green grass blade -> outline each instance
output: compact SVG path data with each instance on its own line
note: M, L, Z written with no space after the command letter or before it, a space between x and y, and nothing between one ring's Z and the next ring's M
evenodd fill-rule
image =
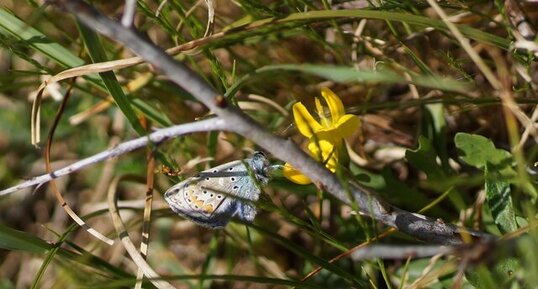
M118 82L113 71L107 71L99 74L110 94L131 125L139 135L145 135L146 132L140 123L137 116L132 108L129 100L123 91L121 86ZM106 53L97 34L83 25L77 22L78 26L82 39L83 39L88 52L93 62L103 62L108 60Z
M261 79L269 73L273 74L279 71L283 71L300 72L314 75L337 82L344 83L356 82L379 83L412 83L420 86L449 91L462 92L469 88L469 83L440 77L424 75L417 75L411 76L411 81L407 81L403 76L393 71L387 69L380 71L376 71L356 70L354 67L342 66L307 64L281 64L279 65L269 65L258 69L254 72L246 75L235 83L226 93L227 96L236 92L247 82L256 77Z
M294 24L298 25L305 22L318 22L330 19L346 18L355 19L370 19L401 22L416 26L421 29L429 27L443 31L448 33L448 28L444 22L440 20L418 15L406 13L370 10L362 9L351 9L347 10L325 10L294 13L282 18L269 18L251 22L246 24L242 21L236 25L230 25L227 29L239 32L244 29L251 30L246 33L256 35L263 34L261 29L252 29L255 28L268 26L272 27L266 33L274 32L275 24L283 24L287 25ZM510 46L510 40L506 36L505 38L465 25L456 25L462 34L470 39L508 50ZM231 39L238 35L230 34Z
M329 262L313 254L304 248L295 244L289 240L278 235L264 228L253 224L249 225L257 230L263 235L282 245L283 246L292 251L299 256L319 266L323 267L323 269L327 270L343 278L349 282L356 285L361 287L367 285L364 282L352 274L344 270L336 265Z
M37 30L31 27L14 15L3 9L0 9L0 27L2 28L11 35L27 43L29 47L33 48L33 49L42 53L59 64L64 67L73 67L85 64L83 60L73 55L71 51L56 43Z
M49 250L54 246L41 239L25 232L19 231L0 224L0 248L8 250L17 250L29 252L43 254Z

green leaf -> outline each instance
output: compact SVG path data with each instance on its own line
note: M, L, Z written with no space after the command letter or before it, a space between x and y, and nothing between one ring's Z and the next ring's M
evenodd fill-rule
M507 287L516 276L515 272L520 272L522 268L518 259L511 257L507 258L502 258L492 266L493 265L484 266L486 265L481 265L475 268L472 268L466 272L466 279L474 286L479 289L496 288L511 288Z
M70 68L80 66L86 64L82 59L75 55L68 49L55 42L39 31L33 28L14 15L4 9L0 9L0 33L9 35L19 40L30 48L43 54L64 68ZM83 77L98 86L102 85L101 80L94 75L88 75Z
M14 15L3 9L0 9L0 26L3 30L2 33L11 35L24 42L37 51L39 51L62 66L65 67L73 67L85 64L83 60L77 57L64 47L56 43L40 32L27 24Z
M392 173L389 168L384 168L381 174L377 174L370 172L351 163L350 167L351 171L358 182L366 187L374 190L393 204L397 204L410 210L418 211L429 203L430 201L425 195L407 185L406 183L402 182L392 175ZM436 211L436 214L441 215L444 213ZM397 188L397 193L395 193L395 188Z
M485 180L486 202L496 224L501 233L505 233L514 231L518 228L512 202L510 184L502 180L502 179L496 171L490 170L488 165L486 165L485 170L486 182Z
M256 71L258 73L279 70L296 71L315 75L330 80L343 83L357 82L390 83L412 83L419 86L434 88L447 91L463 92L469 88L469 83L455 80L444 77L425 75L419 75L413 74L410 81L398 73L389 69L385 69L377 71L371 70L358 70L352 67L346 66L320 65L314 64L283 64L279 65L269 65L261 68Z
M455 137L455 143L460 155L461 159L468 164L484 171L487 164L490 171L496 170L500 178L511 183L516 183L517 174L512 167L513 159L510 153L504 150L495 148L493 142L483 136L463 133L458 133Z
M140 123L131 105L130 101L124 93L122 88L117 79L113 71L108 71L106 72L99 73L108 91L116 103L136 132L140 135L145 135L146 132ZM96 33L81 24L77 21L80 34L84 41L84 43L91 58L94 63L99 62L104 62L108 60L107 56L99 37Z
M500 168L510 166L512 162L511 153L501 149L496 149L492 141L482 136L464 133L458 133L455 137L455 143L462 159L464 161L468 164L483 170L487 164L493 165L496 168Z
M28 24L22 21L14 15L3 9L0 9L0 33L11 36L19 40L30 48L45 55L52 60L64 68L71 68L87 64L84 60L75 55L69 50L49 38L44 34L28 25ZM137 109L151 119L166 127L172 124L163 114L158 112L146 103L137 99L131 104ZM96 75L86 75L82 77L87 80L93 85L104 91L105 89L102 80ZM118 97L117 88L112 88L113 93L110 94L116 98L120 99L122 97ZM126 113L126 117L131 121L132 115ZM93 48L101 43L94 43L90 41ZM114 84L108 83L109 91ZM109 75L114 73L110 71Z
M441 179L445 177L445 173L436 161L437 157L437 153L433 147L429 139L425 138L424 136L420 136L418 141L419 147L415 150L406 150L406 157L411 165L420 170L426 173L429 179L435 180L436 179Z
M510 183L514 182L516 174L512 166L512 157L510 153L504 150L495 148L492 141L482 136L463 133L458 133L455 138L455 143L460 153L460 157L468 164L476 167L484 171L485 179L486 203L492 215L494 221L501 233L511 232L517 229L517 224L512 201L510 194Z
M35 253L44 253L51 249L53 246L43 240L25 232L20 231L4 226L0 224L0 248L8 250L18 250Z
M444 104L440 103L435 104L426 104L422 110L422 134L426 136L431 142L440 160L440 165L444 172L448 174L453 172L448 163L446 124L444 110Z
M428 66L428 65L421 60L408 46L401 42L400 44L401 44L405 53L410 56L410 57L413 61L425 75L434 76L434 74Z
M434 19L429 17L408 13L392 12L379 10L357 9L345 9L343 10L325 10L301 12L291 14L285 17L277 18L268 18L248 23L239 22L234 25L229 26L227 30L240 30L244 27L256 27L271 24L271 25L296 23L305 22L321 22L327 19L333 20L339 18L373 19L385 21L395 21L417 26L417 30L429 27L445 31L450 31L442 20ZM463 35L474 40L492 45L507 50L510 46L510 40L472 27L467 25L457 25L456 26ZM252 35L261 31L252 31ZM243 25L236 26L239 23ZM235 36L233 33L231 36Z
M361 279L338 266L325 260L325 259L319 257L307 249L303 247L296 244L289 239L281 236L273 232L267 228L262 227L255 224L250 224L249 226L257 230L259 233L281 245L291 251L296 255L301 258L318 265L344 279L353 284L359 288L363 288L367 285Z

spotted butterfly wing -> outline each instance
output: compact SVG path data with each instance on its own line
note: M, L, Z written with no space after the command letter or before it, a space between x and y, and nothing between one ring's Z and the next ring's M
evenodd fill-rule
M218 166L187 179L173 186L165 192L165 198L173 211L203 226L214 228L223 228L232 217L236 216L245 221L252 222L256 214L256 209L253 203L258 200L260 192L259 185L264 185L268 182L267 171L269 164L263 153L257 151L251 158L240 161L235 161Z

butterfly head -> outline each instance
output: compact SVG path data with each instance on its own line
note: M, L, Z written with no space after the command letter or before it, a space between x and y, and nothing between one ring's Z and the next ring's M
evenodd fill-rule
M261 151L255 151L252 156L248 162L254 173L257 179L260 183L262 185L267 185L268 182L270 178L269 171L270 163L265 154Z

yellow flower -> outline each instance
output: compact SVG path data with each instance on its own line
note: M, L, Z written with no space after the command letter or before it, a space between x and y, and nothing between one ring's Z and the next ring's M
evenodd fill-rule
M323 107L320 102L319 98L315 98L315 102L317 113L320 119L320 122L316 121L303 104L299 103L294 104L293 109L294 118L299 131L303 135L308 138L310 138L317 134L317 135L328 136L336 140L340 140L352 134L360 125L360 121L357 116L350 114L345 114L344 106L336 94L327 88L322 88L321 93L328 106L331 118L327 118Z
M300 133L309 139L308 149L313 157L324 165L334 173L338 163L338 149L345 137L349 136L360 127L360 121L357 116L350 114L345 114L344 106L336 94L327 88L322 88L321 93L328 107L330 114L330 118L326 116L325 111L318 97L314 99L317 113L319 118L319 122L311 115L302 103L297 103L293 105L293 113L295 122ZM290 180L299 184L307 184L311 182L309 178L305 176L286 162L282 173Z

